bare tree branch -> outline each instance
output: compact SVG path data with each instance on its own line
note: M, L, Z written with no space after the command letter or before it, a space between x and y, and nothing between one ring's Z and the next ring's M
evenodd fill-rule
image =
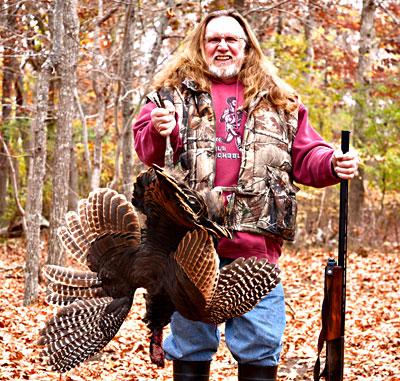
M120 5L115 6L115 7L110 9L106 14L101 17L98 18L95 22L97 26L100 26L112 16L117 12L120 7Z
M245 12L243 12L243 16L246 16L252 13L259 12L267 12L274 9L279 7L284 4L289 2L291 0L284 0L279 3L269 7L259 7L251 9Z

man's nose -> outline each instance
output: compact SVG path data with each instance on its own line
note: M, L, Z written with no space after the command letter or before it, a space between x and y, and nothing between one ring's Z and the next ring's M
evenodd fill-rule
M218 45L218 49L223 50L228 50L229 48L229 47L227 43L224 38L222 38L219 43Z

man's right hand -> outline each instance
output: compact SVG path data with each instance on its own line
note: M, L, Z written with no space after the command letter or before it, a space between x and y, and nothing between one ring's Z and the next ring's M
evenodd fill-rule
M166 137L170 135L174 129L176 125L175 112L175 108L170 101L166 100L165 102L165 108L157 108L153 109L151 113L151 122L153 127L161 136Z

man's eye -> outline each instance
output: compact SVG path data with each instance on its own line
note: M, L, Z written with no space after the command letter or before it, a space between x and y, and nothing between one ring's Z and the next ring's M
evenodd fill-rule
M234 44L238 42L239 41L238 38L232 37L228 37L225 39L228 44Z

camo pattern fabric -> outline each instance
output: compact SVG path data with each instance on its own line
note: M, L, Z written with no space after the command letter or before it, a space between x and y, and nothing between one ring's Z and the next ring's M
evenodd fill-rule
M249 106L241 151L241 164L237 186L226 189L232 192L228 197L226 225L233 230L252 232L265 235L277 235L287 240L294 240L297 209L296 193L298 189L293 183L290 175L292 170L291 151L297 128L297 111L290 114L277 110L266 100L267 92L261 92ZM197 190L209 189L213 188L215 172L215 117L210 94L198 90L196 83L190 80L185 80L180 89L163 88L157 93L150 94L149 99L156 97L169 100L175 105L184 149L178 163L186 173L186 180L191 187Z

